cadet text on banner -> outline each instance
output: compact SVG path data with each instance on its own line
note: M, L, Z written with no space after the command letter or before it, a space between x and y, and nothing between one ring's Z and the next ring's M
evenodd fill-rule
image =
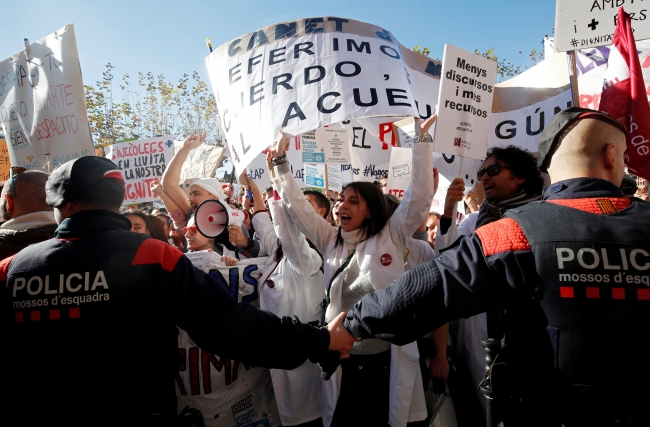
M634 36L637 41L650 38L650 14L648 10L648 3L643 1L625 0L556 0L555 39L555 49L560 52L612 44L613 36L616 26L619 7L624 7L625 12L631 14Z
M496 62L450 45L446 43L444 51L440 97L438 103L438 124L435 129L434 151L442 153L483 159L487 147L490 118L496 73Z
M160 137L135 141L131 141L115 144L108 148L106 157L112 160L120 169L125 180L125 195L124 204L132 204L152 201L160 199L150 190L150 183L156 178L161 180L164 172L173 155L173 145L174 137L170 135Z
M317 17L273 25L232 40L215 49L206 59L207 66L219 113L220 126L228 142L234 164L239 172L276 139L279 128L292 135L353 118L383 115L412 115L425 118L431 115L437 99L440 76L440 63L418 54L402 46L392 33L378 26L353 20L334 17Z
M88 123L84 90L73 24L68 24L60 30L34 43L25 45L25 49L0 63L0 74L3 78L0 87L0 118L6 137L12 165L32 169L42 169L51 170L70 160L83 156L94 155L94 150Z

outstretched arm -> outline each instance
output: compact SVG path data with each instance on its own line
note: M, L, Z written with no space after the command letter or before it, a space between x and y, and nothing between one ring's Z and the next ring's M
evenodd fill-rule
M183 141L183 145L173 157L162 176L162 185L165 191L171 200L187 214L190 207L187 197L180 187L180 176L183 164L187 158L191 150L201 145L204 141L206 137L206 131L202 134L191 134Z

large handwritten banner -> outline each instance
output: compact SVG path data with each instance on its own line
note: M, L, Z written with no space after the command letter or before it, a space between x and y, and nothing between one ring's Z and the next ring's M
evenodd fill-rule
M126 183L124 204L141 203L160 199L150 190L150 183L156 178L160 180L168 164L173 156L173 136L168 135L160 137L135 141L130 141L112 145L108 148L106 157L112 160L121 170Z
M53 169L66 162L82 156L93 155L94 150L89 129L82 78L73 24L68 24L60 30L30 45L20 52L0 63L0 118L7 140L12 165L32 169Z
M411 115L429 118L437 101L441 64L402 46L391 32L374 25L348 19L332 17L318 17L273 25L245 35L224 44L209 55L206 61L219 112L218 122L228 142L234 164L239 173L262 151L277 139L279 128L292 135L349 119L382 115Z

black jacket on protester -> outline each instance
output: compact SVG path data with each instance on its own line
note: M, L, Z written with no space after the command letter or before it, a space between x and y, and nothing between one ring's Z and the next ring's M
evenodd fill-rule
M624 198L620 189L611 183L600 179L581 178L559 182L545 189L544 200L509 210L505 218L482 227L437 258L410 271L385 289L364 297L349 314L343 325L359 338L378 337L397 344L407 343L457 317L468 317L491 308L500 302L504 305L505 357L510 385L507 393L510 398L501 414L506 426L521 425L614 425L615 420L635 419L637 425L648 422L647 402L650 397L647 386L650 376L647 356L650 352L650 203Z
M222 284L193 266L180 251L163 242L129 231L128 220L115 213L97 210L80 212L63 221L57 230L56 238L29 247L0 264L0 280L7 283L1 294L3 341L7 343L13 384L3 383L4 396L11 394L13 398L2 402L14 406L2 409L3 426L8 416L14 418L5 425L148 425L155 420L160 424L168 414L171 420L175 415L174 373L177 368L176 324L186 330L197 344L208 352L256 366L291 369L301 365L307 358L318 359L329 347L329 333L288 317L280 318L244 303L236 303Z

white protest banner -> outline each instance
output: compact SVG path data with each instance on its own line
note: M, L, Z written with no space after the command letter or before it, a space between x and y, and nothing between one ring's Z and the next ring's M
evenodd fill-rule
M404 198L404 193L408 188L411 181L412 155L412 149L410 148L394 147L392 151L389 165L389 169L387 183L387 190L388 194L392 194L400 199Z
M611 46L601 46L590 49L584 49L576 52L576 65L578 72L579 99L581 107L585 108L598 109L600 104L600 97L603 89L603 85ZM646 87L646 93L650 102L650 39L636 42L637 49Z
M556 0L555 37L555 49L559 52L606 45L611 45L616 25L618 11L621 6L631 15L634 36L637 41L650 38L650 23L647 2L630 0Z
M314 164L304 163L305 184L310 187L325 188L325 165L321 164Z
M446 43L444 50L442 76L438 106L438 125L435 129L434 146L434 151L449 154L473 158L483 158L487 147L488 133L490 129L490 115L496 75L496 62L475 54L463 50Z
M302 140L302 161L305 163L321 163L350 164L350 159L347 132L345 128L330 126L303 133L301 136Z
M259 367L250 367L239 361L207 352L200 348L185 331L179 328L178 345L178 352L183 369L178 369L175 381L178 411L190 405L201 413L206 426L224 426L269 425L270 420L279 418L274 403L268 401L268 389L272 386L268 369ZM268 257L241 260L237 265L228 267L220 261L220 256L215 252L197 251L186 254L194 266L209 274L222 287L227 290L235 301L247 303L259 307L258 277ZM217 420L213 417L214 412L220 414Z
M342 181L341 177L342 173L341 169L341 165L335 164L327 164L328 182L328 189L334 191L340 192L342 189Z
M207 56L206 62L219 113L219 118L238 172L251 162L254 157L275 140L279 129L294 135L352 118L386 115L411 115L429 118L437 99L440 76L440 63L418 54L402 46L392 33L378 26L348 19L333 17L318 17L276 24L247 34L224 44Z
M304 165L302 161L302 154L301 150L302 136L289 138L289 144L286 151L288 161L290 165L291 172L298 183L303 188L309 187L304 183ZM261 191L271 186L271 181L267 170L266 153L263 152L254 158L247 168L248 177L255 181Z
M85 96L73 24L68 24L60 30L34 43L27 45L25 49L0 63L0 118L7 140L12 165L29 169L53 169L68 161L82 156L95 155L89 128L85 100Z
M558 112L571 106L572 100L568 70L565 54L558 54L548 58L521 74L509 80L495 85L494 97L492 105L492 113L488 147L514 145L532 152L537 152L541 134L544 128ZM482 159L486 155L484 150Z
M388 171L391 149L396 146L396 140L392 125L396 121L404 118L400 116L389 116L385 117L363 118L341 122L341 126L347 129L351 162L352 177L354 181L373 181L379 178ZM342 171L347 173L347 168Z
M170 135L135 141L130 141L112 145L108 148L106 157L112 160L120 169L125 180L125 195L124 204L141 203L160 199L150 189L150 183L156 178L160 180L169 162L173 156L173 145L174 137Z

